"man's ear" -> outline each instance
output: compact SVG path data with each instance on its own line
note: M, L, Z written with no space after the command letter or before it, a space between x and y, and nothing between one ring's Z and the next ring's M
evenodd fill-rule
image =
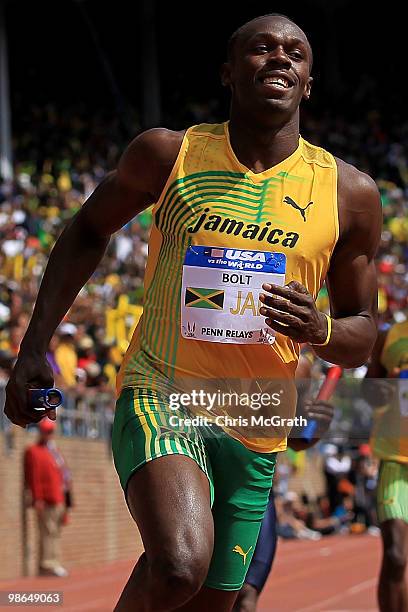
M221 67L220 72L222 85L226 87L230 87L231 85L231 66L229 62L225 62Z
M310 97L311 93L311 89L313 81L313 77L309 77L303 94L303 99L308 100Z

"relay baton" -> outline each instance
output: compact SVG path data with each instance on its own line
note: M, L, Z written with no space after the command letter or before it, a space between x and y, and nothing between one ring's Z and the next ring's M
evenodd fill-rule
M63 393L59 389L55 388L33 388L28 390L30 407L38 411L45 411L55 409L59 407L63 402Z
M319 391L315 401L328 401L332 395L342 374L342 368L339 366L334 366L329 368L324 381ZM303 430L301 438L309 443L313 438L318 426L317 420L311 419Z

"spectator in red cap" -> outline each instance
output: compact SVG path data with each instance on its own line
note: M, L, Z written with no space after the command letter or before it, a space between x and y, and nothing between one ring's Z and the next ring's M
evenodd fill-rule
M64 460L53 439L56 424L46 417L39 424L39 437L36 443L26 449L24 460L26 487L31 495L32 504L37 514L39 533L39 575L67 576L67 570L60 564L60 543L61 527L66 518L67 508L71 506L71 496L70 489L71 481L69 471Z

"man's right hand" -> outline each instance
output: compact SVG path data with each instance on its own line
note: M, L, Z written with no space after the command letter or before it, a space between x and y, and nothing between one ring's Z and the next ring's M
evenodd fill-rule
M29 352L21 352L15 365L11 376L6 388L6 399L4 411L7 417L15 424L25 428L27 424L39 422L46 414L51 420L56 420L56 410L38 411L30 406L28 390L31 388L51 388L54 384L52 370L45 356L40 354Z

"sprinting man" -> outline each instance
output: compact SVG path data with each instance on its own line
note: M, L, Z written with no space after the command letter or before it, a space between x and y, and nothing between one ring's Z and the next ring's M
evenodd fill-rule
M377 513L381 531L383 547L382 563L378 587L378 601L381 612L406 612L408 608L408 593L405 575L408 558L408 385L403 373L408 373L408 321L392 325L389 330L379 332L367 373L363 388L365 397L375 409L371 443L374 455L381 459L377 492ZM401 377L399 386L395 379Z
M114 459L129 509L142 535L145 551L137 563L116 606L116 611L230 611L241 586L253 553L272 482L276 453L285 450L288 429L280 429L279 435L251 435L229 429L226 436L214 435L212 428L171 427L168 386L184 378L202 381L280 379L289 389L279 409L293 417L297 400L293 381L301 342L312 344L320 357L348 368L365 363L375 342L377 289L374 259L381 229L381 206L377 187L369 177L324 150L308 143L299 135L299 104L311 96L312 49L304 32L287 17L266 14L243 25L231 37L221 79L231 92L231 119L224 124L194 126L180 133L156 128L139 135L124 152L115 171L107 176L64 230L49 259L32 318L7 390L6 415L21 426L38 419L27 403L27 386L53 384L45 354L52 334L105 252L110 236L151 203L155 203L145 279L144 310L118 377L118 397L113 434ZM331 318L316 310L315 300L325 277L330 290ZM283 201L288 196L303 209L313 201L303 214ZM232 549L238 545L248 553L245 560ZM233 265L243 272L230 278ZM256 269L265 279L260 286Z

